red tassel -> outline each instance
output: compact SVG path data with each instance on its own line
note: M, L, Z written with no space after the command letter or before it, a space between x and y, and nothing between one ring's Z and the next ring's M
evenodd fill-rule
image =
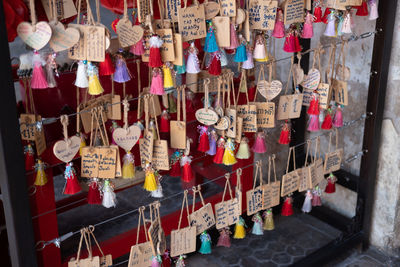
M213 162L217 164L222 164L223 160L223 156L225 149L225 142L222 136L218 141L217 144L217 150L215 155L213 159Z
M162 260L162 267L170 267L171 265L171 261L170 254L168 250L166 250L163 255Z
M285 145L289 144L290 142L290 127L288 123L286 121L283 127L280 134L279 143Z
M176 161L176 162L171 165L171 168L169 174L172 177L180 177L181 175L181 168L179 160Z
M89 185L89 189L87 198L88 204L102 204L102 199L99 188L99 185L97 181L97 178L93 178Z
M165 109L162 113L160 121L160 132L164 133L168 133L170 131L169 116L168 112Z
M309 115L319 115L320 112L319 109L318 93L314 92L312 95L312 99L311 101L308 109L307 112Z
M208 133L207 132L207 127L205 126L198 126L198 129L200 133L199 139L199 143L197 149L198 151L206 153L204 152L206 152L210 149Z
M302 50L302 48L299 41L298 35L296 32L294 36L295 52L301 52Z
M283 204L282 209L281 215L284 216L289 216L293 215L292 200L292 199L289 195L285 200Z
M158 36L154 35L156 36L152 36L149 41L150 45L149 58L149 64L148 62L149 67L156 68L158 68L162 66L163 64L161 58L160 48L162 44L162 40Z
M286 35L286 36L283 49L286 52L291 53L300 52L302 49L296 32L292 30Z
M111 57L109 53L106 53L105 55L105 59L104 61L99 63L99 75L102 76L108 76L114 74L115 70L115 68L112 61Z
M327 185L325 189L325 193L331 194L329 193L335 193L336 189L335 185L337 178L331 173L327 179L328 181Z
M322 18L322 22L326 24L328 23L328 17L331 12L331 9L330 8L326 8L324 14Z
M316 7L315 6L314 12L314 16L315 18L314 23L318 23L322 22L322 10L320 6Z
M33 170L35 163L34 155L34 151L31 145L29 144L25 147L24 151L25 159L25 170L28 171Z
M67 163L65 173L64 171L64 176L67 181L66 182L65 188L64 190L64 194L68 195L72 195L77 193L81 191L81 188L78 181L76 174L76 172L73 167L71 162L69 163Z
M183 156L183 158L181 159L182 175L181 179L185 182L190 182L192 179L193 181L194 175L190 164L191 162L191 157L187 156Z
M327 108L329 109L326 112L326 114L323 122L321 126L322 129L324 130L328 130L332 129L332 119L331 112L332 114L331 108Z
M220 57L217 53L219 52L214 52L216 53L212 53L212 59L210 65L208 66L208 70L209 74L217 76L221 74L221 66Z
M359 16L368 16L369 12L368 14L368 6L366 1L362 1L362 5L361 6L357 6L355 7L357 10L356 15Z

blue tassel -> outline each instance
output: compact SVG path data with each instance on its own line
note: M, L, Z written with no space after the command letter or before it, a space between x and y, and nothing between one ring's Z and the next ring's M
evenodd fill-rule
M211 238L209 234L205 231L202 234L201 232L200 238L201 242L201 246L199 250L199 253L204 254L211 254Z
M183 65L179 66L181 65L174 65L174 70L176 73L177 74L184 74L186 71L185 59L183 59Z
M234 59L234 62L245 62L247 59L246 48L244 44L242 44L238 47L237 47Z
M213 26L212 28L212 23L210 23L205 40L204 51L210 53L211 53L215 52L219 50L219 48L217 44L215 36Z

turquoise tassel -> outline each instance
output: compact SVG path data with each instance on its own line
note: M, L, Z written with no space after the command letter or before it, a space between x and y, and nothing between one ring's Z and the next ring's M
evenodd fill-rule
M252 220L254 223L253 227L252 228L252 234L257 235L263 235L263 221L261 216L258 212L253 216Z
M245 62L247 59L246 48L244 44L241 44L236 50L235 56L234 58L234 62Z
M185 61L183 58L183 65L179 66L181 65L174 65L174 70L176 73L177 74L184 74L186 72L186 68Z
M209 26L205 40L204 51L210 53L211 53L215 52L219 50L219 48L217 44L214 32L214 29L211 22L210 22Z
M205 231L202 234L201 232L200 238L201 242L201 246L199 250L199 253L204 254L211 254L211 238L209 234Z

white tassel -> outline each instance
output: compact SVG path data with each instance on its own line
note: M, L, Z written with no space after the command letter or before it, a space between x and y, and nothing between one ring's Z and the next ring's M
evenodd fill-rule
M86 64L83 63L83 61L79 61L76 75L75 86L82 88L86 88L88 87L88 83L87 70Z
M152 36L149 40L150 47L160 48L162 46L163 42L161 38L157 36Z
M306 213L309 213L312 209L312 194L310 190L307 190L307 191L304 202L302 207L302 211Z
M107 179L104 183L103 190L102 188L103 196L102 205L107 208L116 207L116 195L113 188L110 184L110 181L108 180Z
M376 20L379 16L377 6L376 0L370 0L369 3L370 9L369 16L369 20Z
M28 53L24 54L21 54L19 58L20 62L19 69L22 70L27 70L32 69L33 55L33 53Z
M157 187L158 188L150 193L151 197L156 198L163 198L164 194L163 196L163 192L161 184L158 184Z
M341 31L343 33L352 33L352 21L351 14L349 11L345 16L343 20Z

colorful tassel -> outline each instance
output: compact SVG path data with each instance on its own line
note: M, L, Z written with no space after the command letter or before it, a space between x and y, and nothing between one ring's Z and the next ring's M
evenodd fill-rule
M150 46L149 59L148 66L152 68L158 68L162 66L163 64L161 58L161 54L160 49L163 43L162 39L158 36L157 35L153 35L149 40Z
M116 56L116 64L114 76L114 81L119 83L123 83L127 82L131 80L131 76L127 67L127 65L125 59L122 54L122 53L121 49L118 54Z
M250 47L248 46L246 50L247 55L247 59L244 63L243 61L242 68L244 69L248 69L246 70L253 69L254 67L253 54Z
M368 4L369 4L370 7L369 20L375 20L379 17L377 5L377 1L375 0L369 0Z
M160 181L161 177L157 171L155 174L157 177L157 189L153 191L151 191L150 195L152 196L150 197L157 198L162 198L164 197L162 187Z
M315 18L314 23L318 23L323 22L322 19L322 11L321 6L316 6L314 9L314 16Z
M312 94L312 98L310 102L310 104L307 111L307 114L312 115L318 115L320 114L319 101L319 95L317 91L314 91Z
M185 60L183 57L183 64L181 65L174 65L174 70L176 74L184 74L186 71L186 67Z
M265 46L265 39L263 35L261 34L257 34L259 35L256 35L254 51L253 52L253 58L256 60L264 60L267 56Z
M48 88L48 84L47 82L45 73L42 66L43 65L43 61L40 54L36 51L35 51L32 58L33 69L31 81L31 88L34 89L44 89Z
M89 83L87 75L87 66L86 61L79 61L78 64L78 66L76 74L76 79L74 83L75 86L82 88L87 88L89 85Z
M34 151L31 145L32 144L28 144L28 145L24 147L25 165L25 170L28 171L32 170L34 168L35 162L34 155Z
M88 62L87 67L87 71L89 78L88 93L91 95L98 95L104 92L104 90L101 85L98 76L98 71L96 66L90 62Z
M332 123L334 127L339 128L343 127L343 121L342 110L341 105L338 105L338 106L336 110L335 114L333 118L333 122Z
M282 128L281 133L280 132L279 144L281 144L285 145L289 144L291 139L290 138L290 134L291 128L287 121L286 121Z
M224 67L228 65L228 61L225 49L221 48L220 47L219 54L220 52L220 57L221 67Z
M340 30L342 34L348 33L349 34L353 33L352 32L352 20L351 13L350 11L346 11L346 12L343 19L342 26Z
M160 124L160 132L163 133L168 133L170 131L169 116L168 112L167 110L163 110L161 115Z
M308 213L311 212L312 208L312 200L313 196L310 190L307 190L305 197L304 204L303 202L302 210L304 213Z
M205 52L210 53L218 52L219 48L217 44L216 39L214 32L214 29L211 22L210 21L209 25L205 40L204 49Z
M278 9L277 11L275 24L274 27L272 34L273 37L277 38L281 38L285 37L285 28L284 24L283 13L282 9Z
M311 39L313 36L313 19L314 19L312 14L311 14L308 10L305 18L305 22L303 26L302 36L300 36L304 39Z
M256 136L256 139L254 144L252 148L252 151L256 153L260 153L261 154L266 152L267 150L265 142L265 133L263 132L258 132Z
M236 239L244 239L246 235L245 225L246 226L244 219L240 216L239 215L239 219L235 226L234 234L233 238Z
M321 199L321 188L320 190L319 186L317 186L313 189L312 194L313 194L312 199L312 206L322 206Z
M236 154L236 158L239 159L249 159L251 155L250 152L248 143L248 139L246 137L242 137L238 150Z
M216 153L216 144L218 137L215 130L213 128L208 136L209 138L209 150L205 153L212 156L214 156Z
M336 18L334 11L333 11L329 14L328 19L328 21L327 26L325 30L324 35L330 37L336 37Z
M171 156L171 168L169 174L170 176L175 177L179 177L181 176L181 172L180 159L181 159L183 154L178 150L176 150Z
M232 22L230 25L230 45L227 49L233 50L237 48L238 48L239 44L239 40L237 34L235 25Z
M231 138L228 138L225 144L225 148L223 156L222 163L227 166L229 166L233 165L237 163L234 152L235 148L234 144Z
M199 133L199 143L197 149L198 151L206 153L210 148L209 142L208 131L207 132L208 127L199 125L197 128Z
M137 56L140 56L144 54L145 53L144 46L143 37L139 42L131 46L130 51L133 54Z
M285 52L292 53L300 52L301 51L301 47L299 43L299 39L298 39L296 31L292 30L290 30L286 36L283 49Z
M263 215L264 219L263 229L266 230L270 231L275 229L274 224L272 209L270 208L265 211L264 211Z
M134 157L133 154L129 151L127 151L123 158L122 177L122 178L127 179L133 179L135 176Z
M145 179L143 188L148 191L150 192L155 190L157 189L157 185L153 168L151 167L149 163L146 164L145 173Z
M48 88L53 88L57 86L57 83L55 79L55 72L58 77L57 66L57 64L55 60L56 54L54 53L52 53L47 56L47 57L45 69L46 69L46 78L48 86Z
M107 208L116 207L116 203L117 203L116 199L116 195L114 191L114 185L108 180L110 179L106 179L103 186L102 190L103 194L102 205Z
M310 115L309 117L308 126L307 130L311 132L319 131L320 130L319 117L318 115Z
M185 267L186 265L185 266L184 258L186 258L186 256L184 255L180 255L176 262L176 263L175 267Z
M236 50L235 56L234 58L234 62L240 63L241 62L246 62L247 60L247 55L246 48L245 44L241 44Z
M293 203L292 197L288 196L287 196L282 206L282 210L281 215L284 216L289 216L293 215L292 201Z
M87 198L88 205L89 204L102 204L102 197L100 192L100 188L101 188L98 182L98 180L97 178L93 178L90 182L89 187Z
M171 265L171 259L170 255L169 250L165 250L165 251L162 257L162 267L170 267Z
M336 188L335 184L337 180L337 178L332 174L334 173L330 173L330 174L327 179L328 182L327 185L325 189L325 193L332 194L330 193L334 193L336 192Z
M231 233L229 227L225 227L220 230L219 231L220 236L219 237L217 245L219 247L228 247L228 249L231 245L230 236Z
M43 162L39 159L35 166L36 173L36 177L35 180L34 185L39 186L44 186L48 181L47 176L45 172L45 163Z
M252 234L257 235L263 235L263 221L261 216L258 211L257 213L253 215L252 220L254 223L252 229Z
M225 148L225 141L223 137L220 137L220 138L217 143L217 148L216 153L213 159L213 162L217 164L221 164L223 163L223 159Z
M174 88L174 84L172 76L172 67L170 63L168 61L165 65L164 63L162 70L163 70L163 85L164 89L170 89Z
M332 111L331 107L328 107L327 111L326 109L325 117L322 123L321 128L324 130L328 130L332 129Z
M105 54L105 59L104 61L99 63L99 75L102 76L109 76L115 73L115 68L112 61L111 57L112 56L108 53Z
M199 253L204 254L211 254L211 238L209 234L205 231L204 232L200 234L201 246L199 250Z
M331 8L326 8L323 16L321 20L322 20L323 23L327 24L328 22L328 18L330 14L331 14L333 10L329 9Z
M64 194L68 195L72 195L77 193L81 191L81 187L78 181L75 169L74 170L72 162L70 162L66 164L66 168L64 172L64 177L66 180L66 184L64 188Z
M194 175L190 164L192 160L190 156L184 155L180 160L180 164L182 168L182 175L181 179L185 182L189 182L194 179Z
M190 45L188 52L188 56L186 66L186 72L192 74L196 74L200 72L201 71L198 56L198 50L195 46L194 42L193 41Z
M152 78L150 90L150 93L156 95L164 95L165 93L163 83L163 78L161 70L158 68L154 68L152 72L153 73Z
M157 256L152 256L152 260L151 267L161 267L162 261L161 256L159 255L155 255Z
M354 7L357 9L356 15L359 16L368 16L369 12L368 14L368 6L366 1L364 0L362 1L362 6L358 6Z
M211 57L210 62L207 68L209 73L209 74L213 75L218 76L221 74L221 67L220 54L219 52L215 52L210 55Z

